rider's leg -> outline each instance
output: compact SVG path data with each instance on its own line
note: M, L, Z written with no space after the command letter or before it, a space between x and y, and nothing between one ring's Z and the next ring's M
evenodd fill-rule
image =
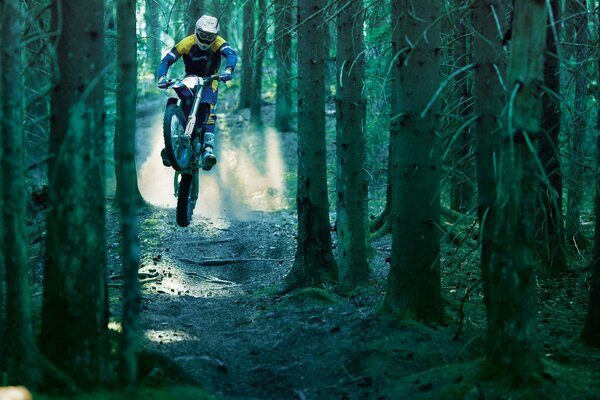
M205 170L209 170L216 164L217 160L214 151L216 119L215 108L217 100L217 82L215 81L211 85L207 85L204 90L202 98L203 115L205 115L204 121L202 121L202 125L204 132L204 137L203 146L204 148L202 156L203 168Z

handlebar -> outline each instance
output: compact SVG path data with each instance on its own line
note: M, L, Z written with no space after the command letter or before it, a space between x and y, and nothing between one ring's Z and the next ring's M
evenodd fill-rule
M224 77L230 74L216 74L209 76L205 77L201 77L204 83L208 83L216 80L225 82ZM182 80L186 78L181 78L177 79L171 79L158 86L162 89L167 89L171 87L177 83L182 81Z

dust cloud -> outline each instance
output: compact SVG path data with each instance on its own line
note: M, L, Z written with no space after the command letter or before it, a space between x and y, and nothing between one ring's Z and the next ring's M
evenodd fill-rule
M216 152L219 163L210 171L200 171L200 194L194 213L194 219L205 217L214 218L233 218L241 220L251 219L252 211L274 211L286 208L287 204L284 182L284 176L286 169L281 150L281 144L278 132L269 128L259 132L233 131L227 125L226 116L219 116L219 128L216 135ZM174 195L174 169L162 166L160 152L164 145L162 133L162 118L155 118L148 129L142 134L152 143L147 157L138 168L138 182L141 193L145 200L154 205L169 208L176 208L176 199Z

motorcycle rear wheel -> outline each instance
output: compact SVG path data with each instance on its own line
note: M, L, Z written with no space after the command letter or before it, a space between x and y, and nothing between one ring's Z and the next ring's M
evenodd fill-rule
M186 118L181 107L175 104L169 104L166 109L163 120L163 133L166 153L171 165L175 170L180 171L189 168L192 158L191 140L184 135L186 123Z
M179 183L178 190L176 214L176 222L181 227L186 227L190 224L194 207L195 207L195 200L193 199L191 187L193 178L192 174L183 173Z

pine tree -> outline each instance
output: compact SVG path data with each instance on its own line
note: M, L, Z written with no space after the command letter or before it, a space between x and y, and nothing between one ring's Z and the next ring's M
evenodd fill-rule
M292 7L287 0L275 0L275 18L274 49L277 69L276 86L277 91L276 96L275 123L276 128L282 131L289 131L293 129L292 124L292 100L291 85L292 43L291 39L292 17Z
M462 213L470 211L474 201L474 186L472 181L474 177L473 154L473 133L470 126L465 126L455 134L459 136L452 139L453 143L451 183L450 208L455 211ZM454 91L454 101L457 105L458 121L454 129L460 128L472 115L471 96L472 85L469 74L464 73L457 76ZM466 20L459 20L456 25L453 52L454 70L464 69L469 65L470 51L470 36ZM456 1L456 7L464 7L463 0Z
M5 279L6 270L5 267L5 256L3 246L0 246L0 371L5 370L6 364L6 344L5 340L6 336L6 321L5 306L6 302ZM3 148L4 126L0 121L0 166L3 164L4 154ZM0 78L0 120L4 122L3 103L3 97L1 94L4 93L3 86L3 79ZM3 210L3 195L4 187L2 174L0 172L0 210ZM0 212L0 242L4 242L4 229L3 212ZM0 21L4 20L4 10L5 0L0 0ZM3 36L0 32L0 49L3 49ZM0 61L0 77L3 77L3 63Z
M144 18L146 25L146 54L148 71L152 74L156 72L156 67L162 58L161 53L161 40L160 36L161 32L161 28L159 22L159 5L156 0L145 0L145 9Z
M392 249L391 264L385 300L385 309L393 315L408 313L421 320L434 323L442 321L442 308L439 253L440 249L440 194L441 160L440 148L436 132L438 128L439 102L431 102L440 84L439 70L440 52L440 26L437 20L442 4L436 0L426 0L418 2L407 0L393 0L392 5L392 46L395 58L393 69L394 78L391 117L391 151L392 203L391 213L392 235ZM426 31L427 40L423 39Z
M587 67L588 25L587 0L565 0L565 16L567 23L567 36L570 43L574 44L571 51L576 67L574 71L575 88L574 99L572 129L570 137L568 181L570 182L567 189L566 236L570 244L583 248L586 240L581 233L581 224L580 220L581 214L583 185L581 185L585 163L584 156L584 148L585 136L587 128L588 102L587 85L588 87Z
M489 261L487 312L487 352L486 365L489 372L496 378L506 378L516 383L541 373L541 362L538 352L535 330L536 303L534 270L535 264L533 255L535 248L534 218L537 205L537 182L538 166L535 162L538 138L541 130L539 117L541 113L540 84L543 80L543 63L546 40L546 26L547 16L545 3L534 0L515 0L512 34L512 43L508 74L508 82L510 90L508 129L503 132L503 143L499 167L500 175L496 198L495 245Z
M265 57L265 53L267 49L263 46L253 46L254 63L253 70L253 92L251 106L251 122L257 126L262 126L262 118L261 114L262 106L262 91L263 69L263 65ZM256 43L267 43L267 31L268 27L267 20L267 12L265 0L257 0L257 8L258 22L256 38Z
M141 300L138 276L138 269L140 257L140 248L138 234L137 206L139 195L135 163L135 135L137 83L136 16L136 0L119 0L117 8L118 44L118 62L117 77L118 85L116 135L116 170L122 184L117 201L121 213L122 263L124 281L123 292L122 332L120 354L121 371L120 377L124 385L135 385L137 378L137 346Z
M478 194L478 214L480 229L481 253L481 265L484 293L484 300L487 300L489 282L488 275L490 259L494 251L496 216L495 206L496 190L496 179L494 161L499 159L501 128L503 124L500 119L506 100L504 82L506 78L507 59L502 44L502 38L499 34L496 24L497 18L502 27L506 27L507 23L502 17L504 0L476 0L473 5L472 12L472 22L475 33L473 46L475 69L474 96L474 112L478 117L475 124L476 138L476 163Z
M22 24L21 6L19 2L8 2L3 6L2 32L2 73L0 77L3 81L2 87L11 89L1 92L3 113L6 117L1 120L3 135L3 154L1 168L3 182L11 182L3 189L3 206L0 210L3 214L3 233L2 242L6 271L6 347L8 382L14 385L18 384L33 387L40 383L40 372L37 368L38 360L32 325L31 307L25 223L26 195L25 178L24 139L21 84L22 70L20 43Z
M584 327L581 334L582 339L587 345L600 348L600 312L600 136L597 136L596 143L596 166L594 207L595 215L595 230L593 256L591 264L592 274L590 281L590 294L588 306L588 311ZM597 77L600 78L600 59L596 60ZM596 128L600 131L600 108L597 112L597 123ZM600 33L600 24L597 29Z
M255 99L253 99L254 92L253 83L254 75L252 65L252 56L254 45L255 37L254 18L255 20L254 12L256 0L249 0L244 3L243 14L243 43L241 59L241 83L240 98L238 108L241 109L251 107L252 103Z
M49 157L49 190L42 318L42 350L49 360L69 376L83 389L95 387L107 380L108 340L108 316L106 284L105 208L104 123L103 91L104 87L103 29L104 4L103 0L64 0L53 5L53 27L60 35L56 48L59 78L52 94L52 110ZM73 62L72 54L78 54L78 62Z
M336 280L336 266L332 251L329 221L329 208L327 184L325 141L324 83L325 49L318 44L325 28L323 13L320 0L307 0L299 3L298 54L299 87L298 102L298 171L297 192L298 232L297 247L294 264L286 277L283 292L299 287L316 286Z
M204 14L210 14L205 11L205 0L187 0L187 11L186 15L187 25L188 26L187 30L188 34L194 33L196 21Z
M562 195L563 186L559 147L559 137L561 126L561 108L560 99L556 98L560 91L560 62L556 41L560 36L560 8L558 0L550 0L552 13L549 13L549 22L546 37L546 55L544 63L544 85L547 89L542 97L542 129L543 133L540 138L540 146L539 157L544 169L544 176L541 183L540 209L536 219L537 226L538 246L541 259L542 274L547 277L555 276L567 269L565 232L564 234L562 211L563 206Z
M338 265L339 285L342 291L350 292L358 286L367 282L369 274L367 258L367 193L368 183L364 166L366 157L366 134L365 130L366 102L363 95L364 85L363 27L364 13L362 0L356 0L350 3L344 0L339 0L338 4L337 25L337 77L336 110L337 126L337 218L336 222L338 241Z

